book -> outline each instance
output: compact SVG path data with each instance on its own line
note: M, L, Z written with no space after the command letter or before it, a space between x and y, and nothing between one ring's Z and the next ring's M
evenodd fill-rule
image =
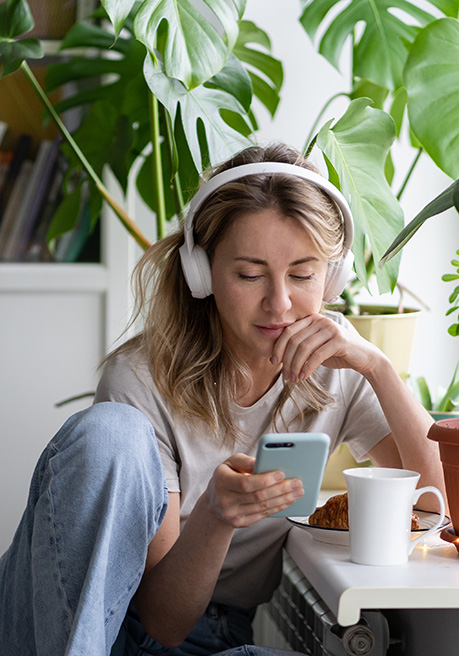
M5 122L0 120L0 146L6 133L8 128L8 124Z
M18 212L22 202L33 167L33 161L27 160L21 163L21 169L16 178L10 195L8 200L8 204L4 213L3 220L0 229L0 259L3 259L3 251L7 243L15 221Z
M34 227L28 244L22 258L23 261L29 262L52 261L53 258L48 246L47 239L48 231L54 215L63 197L62 185L68 166L66 159L59 150L50 186L47 192L47 197L41 210L41 214Z
M13 156L0 193L0 227L4 220L4 214L6 210L10 196L22 166L28 156L32 141L32 137L27 134L22 134L19 138L13 153Z
M57 138L54 142L46 140L41 143L37 155L24 197L15 219L14 225L1 253L2 259L9 261L20 261L24 255L35 225L41 213L51 181L51 177L55 167L59 146L61 140Z
M2 188L2 187L12 160L13 152L4 152L0 151L0 193Z

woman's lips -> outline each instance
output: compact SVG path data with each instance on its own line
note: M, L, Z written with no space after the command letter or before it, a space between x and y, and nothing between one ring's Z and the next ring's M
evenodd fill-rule
M256 327L263 336L273 339L277 339L281 335L283 331L289 324L283 324L281 325L256 325Z

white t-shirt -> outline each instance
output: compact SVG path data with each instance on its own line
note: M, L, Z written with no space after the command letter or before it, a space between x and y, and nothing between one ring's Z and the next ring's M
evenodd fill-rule
M240 426L245 437L232 446L227 446L205 426L181 421L172 416L167 403L163 400L152 379L147 361L140 362L138 356L122 354L110 357L96 392L95 402L114 401L128 404L140 409L150 420L156 433L169 491L181 493L180 521L183 526L201 494L206 488L215 468L233 454L239 452L254 456L258 440L262 434L276 431L271 421L272 414L283 387L283 381L281 376L266 394L251 407L232 406L233 420ZM287 519L267 518L250 527L236 530L212 597L215 602L243 608L250 608L269 599L279 582L281 571L281 549L290 525ZM336 401L318 415L309 416L302 424L297 420L289 427L290 431L326 432L331 438L331 452L345 440L356 460L364 460L366 455L390 430L372 388L361 375L349 369L334 370L320 367L318 371L322 383ZM283 408L283 415L289 420L298 413L290 399ZM326 313L336 321L353 329L340 313Z

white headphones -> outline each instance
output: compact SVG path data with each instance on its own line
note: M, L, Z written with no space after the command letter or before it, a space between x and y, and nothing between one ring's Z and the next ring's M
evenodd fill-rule
M341 192L332 184L320 175L308 169L292 164L277 162L263 162L246 164L226 170L212 178L200 188L191 201L184 228L184 243L179 249L183 273L194 298L204 298L212 294L212 285L210 264L207 254L203 248L194 244L193 233L193 223L194 215L208 197L219 188L230 182L249 175L270 174L280 173L297 176L313 183L327 193L338 205L343 216L345 233L343 255L340 260L329 263L326 283L324 291L324 302L329 303L336 301L342 292L352 270L353 260L351 249L354 231L352 215L348 204Z

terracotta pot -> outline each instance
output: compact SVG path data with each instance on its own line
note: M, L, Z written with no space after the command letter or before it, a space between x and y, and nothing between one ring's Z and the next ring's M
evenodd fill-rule
M428 438L439 443L440 456L442 461L445 484L450 513L452 522L456 536L459 536L459 418L448 418L435 422L430 428L428 434Z

